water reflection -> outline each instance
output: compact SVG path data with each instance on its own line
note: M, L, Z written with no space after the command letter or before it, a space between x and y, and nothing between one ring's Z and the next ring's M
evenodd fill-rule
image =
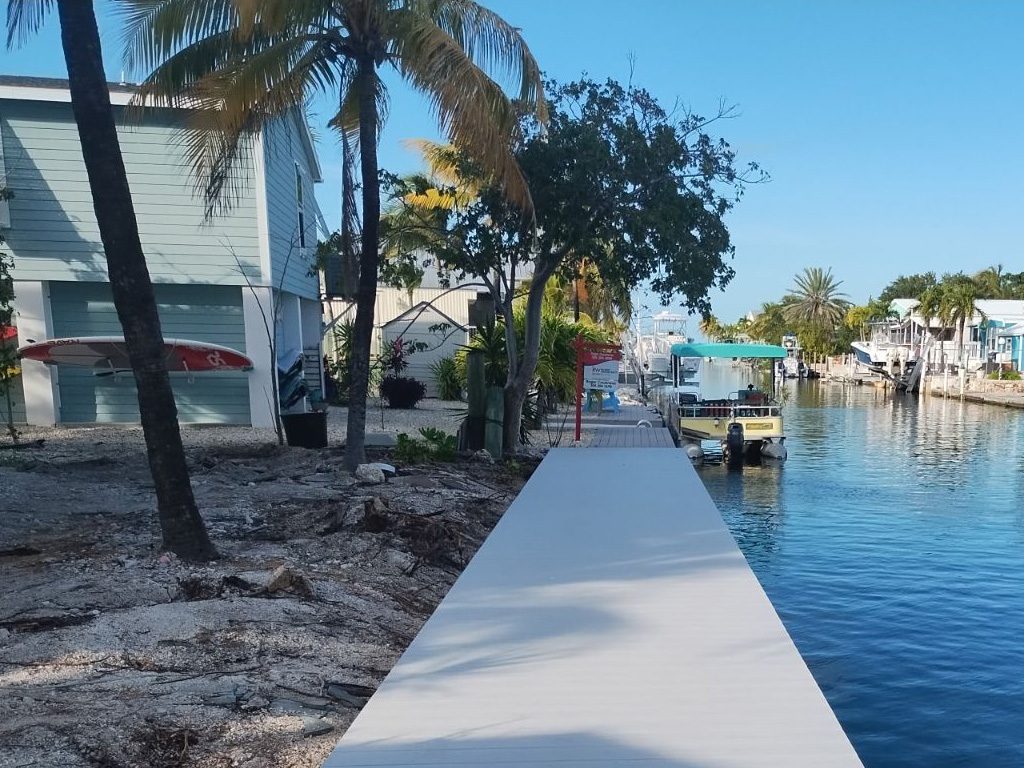
M789 399L784 411L791 458L783 465L767 463L730 473L723 467L703 467L701 476L867 766L1024 766L1024 634L1024 514L1018 501L1024 491L1024 413L955 401L893 395L873 388L786 382ZM744 384L741 374L726 366L710 374L716 388L727 392Z

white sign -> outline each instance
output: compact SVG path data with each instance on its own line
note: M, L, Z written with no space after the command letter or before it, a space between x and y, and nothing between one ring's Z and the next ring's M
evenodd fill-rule
M615 389L619 382L619 362L615 360L610 360L593 365L584 366L583 377L583 386L585 390L593 389L604 390Z

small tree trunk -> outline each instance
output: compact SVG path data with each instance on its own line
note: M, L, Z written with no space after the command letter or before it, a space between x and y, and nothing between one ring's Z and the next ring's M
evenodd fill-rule
M120 149L103 68L99 35L92 0L58 0L62 43L68 70L73 112L78 129L97 222L104 249L115 307L123 330L138 392L139 408L150 468L154 481L164 546L184 559L202 561L216 555L195 504L177 418L176 406L163 356L163 341L153 287L142 249L132 199Z
M359 91L360 152L362 183L362 240L350 369L351 378L346 438L345 466L351 471L365 461L365 433L372 336L379 265L379 232L380 204L377 147L378 118L374 82L376 75L373 59L363 59L358 64L357 79Z
M519 358L518 365L514 370L510 367L509 378L505 386L504 441L504 452L513 453L518 449L522 411L531 385L533 381L539 357L543 299L545 285L550 276L550 271L538 269L534 275L527 298L525 318L524 347Z

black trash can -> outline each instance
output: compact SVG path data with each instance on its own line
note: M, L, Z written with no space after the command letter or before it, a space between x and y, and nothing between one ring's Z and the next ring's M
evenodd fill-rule
M328 447L327 413L323 411L305 413L281 415L286 441L289 446L315 449Z

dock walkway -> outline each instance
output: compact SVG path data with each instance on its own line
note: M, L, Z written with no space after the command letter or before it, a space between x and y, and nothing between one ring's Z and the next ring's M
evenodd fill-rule
M489 766L658 766L665 768L842 768L862 765L683 451L644 448L592 450L552 449L470 564L331 754L325 768Z

